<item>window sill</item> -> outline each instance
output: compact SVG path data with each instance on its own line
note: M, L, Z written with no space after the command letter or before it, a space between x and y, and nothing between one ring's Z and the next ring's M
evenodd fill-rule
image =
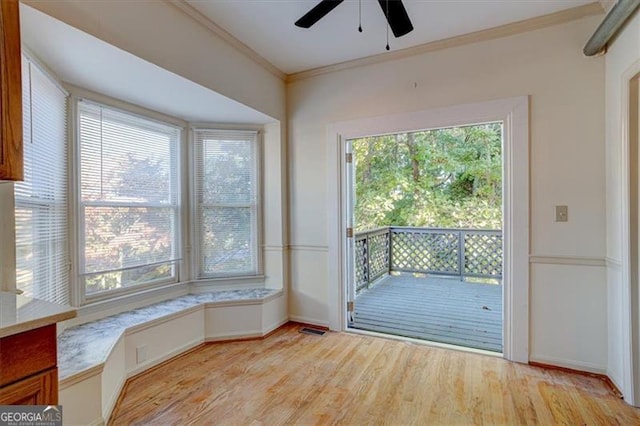
M189 285L190 287L191 293L196 293L209 291L213 289L221 290L224 289L251 288L258 286L264 286L265 279L265 275L252 275L250 276L220 277L199 279L191 281Z
M92 293L87 295L85 302L82 306L94 305L95 304L111 300L119 300L126 297L147 292L151 290L166 288L167 286L179 284L178 280L175 276L170 278L158 279L141 284L123 287L115 289Z
M264 287L265 275L254 275L246 276L211 278L187 282L173 283L146 288L136 292L119 295L106 299L92 301L78 308L77 317L73 319L59 324L58 335L67 328L113 315L188 294L205 293L214 290L226 290L248 288Z
M104 299L92 301L82 306L78 307L77 316L75 319L59 324L58 335L67 328L84 323L97 320L107 316L114 315L119 313L184 295L189 294L189 286L187 282L181 283L173 283L155 286L131 293L127 293Z

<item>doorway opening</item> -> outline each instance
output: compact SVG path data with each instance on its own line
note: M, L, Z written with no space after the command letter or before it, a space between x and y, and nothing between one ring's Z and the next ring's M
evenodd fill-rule
M485 123L350 139L346 141L347 158L352 159L347 168L347 215L353 231L347 254L347 300L351 302L347 318L349 328L503 353L503 122Z

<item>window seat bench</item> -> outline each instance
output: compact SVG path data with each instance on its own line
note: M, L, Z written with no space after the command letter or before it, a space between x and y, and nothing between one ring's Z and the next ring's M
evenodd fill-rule
M58 337L58 354L60 402L64 407L65 423L74 424L101 424L107 422L126 379L205 342L247 338L262 337L288 321L286 298L283 291L263 288L221 290L204 293L189 294L65 329Z

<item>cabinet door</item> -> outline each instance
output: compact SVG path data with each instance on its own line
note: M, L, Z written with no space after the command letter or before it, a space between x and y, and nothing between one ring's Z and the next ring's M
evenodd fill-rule
M55 368L28 378L27 378L5 387L0 388L0 405L58 405L58 390L57 369Z
M0 180L23 180L22 119L21 55L21 49L19 19L19 0L0 0L0 140Z

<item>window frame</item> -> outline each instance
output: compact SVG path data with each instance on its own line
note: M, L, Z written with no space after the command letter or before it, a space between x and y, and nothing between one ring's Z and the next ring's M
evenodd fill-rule
M73 306L74 276L72 269L71 232L73 225L73 219L69 214L69 209L71 202L70 184L71 180L71 164L72 148L69 136L72 130L69 126L72 106L70 92L62 84L54 73L42 62L37 58L27 46L21 45L21 64L29 67L29 118L31 126L33 126L33 104L32 89L33 85L32 68L34 68L54 86L58 89L64 98L65 120L65 134L63 142L66 153L65 175L66 179L63 186L66 193L66 202L62 203L56 198L38 196L34 197L22 197L13 189L13 198L14 232L16 232L16 213L18 209L23 208L31 211L32 215L43 214L50 216L46 213L51 210L62 209L67 212L66 230L63 243L66 249L64 254L67 271L66 294L66 303ZM49 239L42 246L47 253L47 264L45 269L49 271L46 275L55 275L53 261L48 255L56 251L55 240ZM49 278L34 278L31 290L34 298L41 298L42 288L47 289ZM16 282L18 269L17 241L14 237L15 262ZM17 281L16 289L21 290ZM24 127L24 118L21 123Z
M184 166L186 123L171 117L84 90L73 90L71 98L72 142L73 151L71 155L73 164L71 169L73 174L71 185L72 191L70 197L76 223L70 227L74 230L72 254L74 259L72 272L75 280L72 290L72 296L76 306L84 306L125 296L139 294L152 290L184 283L187 276L185 269L184 231L185 211L189 209L188 201L185 197L184 183L186 171ZM174 210L173 221L175 259L168 262L173 270L172 277L155 279L144 283L91 293L87 293L86 276L100 274L84 272L85 258L84 254L85 242L85 216L83 211L86 206L82 199L81 159L80 116L79 106L82 101L121 113L177 129L180 133L177 141L175 162L176 174L176 204L168 207ZM141 202L138 207L146 207ZM115 206L123 203L111 203ZM109 204L101 202L97 204Z
M189 134L189 193L190 197L189 206L190 211L189 220L190 235L192 244L190 252L191 256L190 262L192 283L207 283L223 285L231 282L235 283L250 282L264 278L264 253L263 244L264 238L263 215L264 208L263 185L264 178L263 131L263 126L239 125L227 125L207 123L190 123ZM253 253L255 260L255 271L251 273L243 273L203 274L201 262L201 255L202 249L197 233L200 227L198 218L199 204L197 198L198 185L197 180L198 169L197 158L196 134L197 130L232 132L255 132L255 191L256 198L255 203L255 216L253 220L253 229L252 238L254 242Z

